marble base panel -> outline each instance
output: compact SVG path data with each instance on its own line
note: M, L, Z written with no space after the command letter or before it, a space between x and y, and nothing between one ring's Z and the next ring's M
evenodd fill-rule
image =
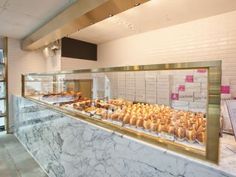
M232 173L228 173L227 170L222 170L219 166L180 155L155 146L150 145L97 126L91 124L83 121L54 111L23 98L14 96L14 121L15 135L27 149L47 173L49 177L227 177L236 176Z

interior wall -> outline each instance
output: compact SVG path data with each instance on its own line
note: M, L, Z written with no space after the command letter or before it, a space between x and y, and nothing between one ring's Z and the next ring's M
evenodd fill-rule
M12 115L13 112L12 107L12 95L21 95L21 74L40 72L45 72L46 70L46 62L44 57L42 51L36 51L30 52L26 51L22 51L20 47L20 41L16 39L9 38L8 41L8 84L9 104L9 114L10 130L12 127L12 122L13 124Z
M236 25L235 21L236 17L236 11L194 21L178 25L160 29L132 36L112 41L98 45L98 67L122 66L129 65L150 64L197 61L218 60L223 60L223 85L227 85L235 83L234 93L235 98L236 96Z
M62 57L61 60L61 70L65 71L74 70L83 69L98 68L99 66L97 61L93 61L78 59L69 58L65 57Z
M46 65L46 72L56 72L61 70L61 50L57 50L56 52L51 51L48 47L43 50L42 51L43 55L45 59Z

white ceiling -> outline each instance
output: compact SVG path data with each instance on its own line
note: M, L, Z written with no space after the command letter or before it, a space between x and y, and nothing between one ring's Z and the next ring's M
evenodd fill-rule
M156 29L178 24L190 21L201 18L203 18L231 11L236 10L236 0L151 0L151 1L117 15L95 24L71 35L69 37L81 40L98 44L123 37Z
M31 33L40 26L46 22L60 12L77 0L0 0L0 35L14 38L18 38L20 39Z

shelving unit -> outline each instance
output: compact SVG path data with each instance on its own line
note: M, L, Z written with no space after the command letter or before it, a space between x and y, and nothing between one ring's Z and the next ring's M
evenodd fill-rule
M0 37L0 131L3 131L8 130L8 104L7 87L7 38L5 37Z

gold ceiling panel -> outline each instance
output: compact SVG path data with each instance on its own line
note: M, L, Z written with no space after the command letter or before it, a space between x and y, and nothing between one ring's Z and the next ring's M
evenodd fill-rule
M44 25L28 36L22 40L22 50L35 50L43 47L57 40L67 36L77 31L107 18L110 16L115 15L143 3L144 3L150 0L79 0L71 6L61 13L52 19Z

